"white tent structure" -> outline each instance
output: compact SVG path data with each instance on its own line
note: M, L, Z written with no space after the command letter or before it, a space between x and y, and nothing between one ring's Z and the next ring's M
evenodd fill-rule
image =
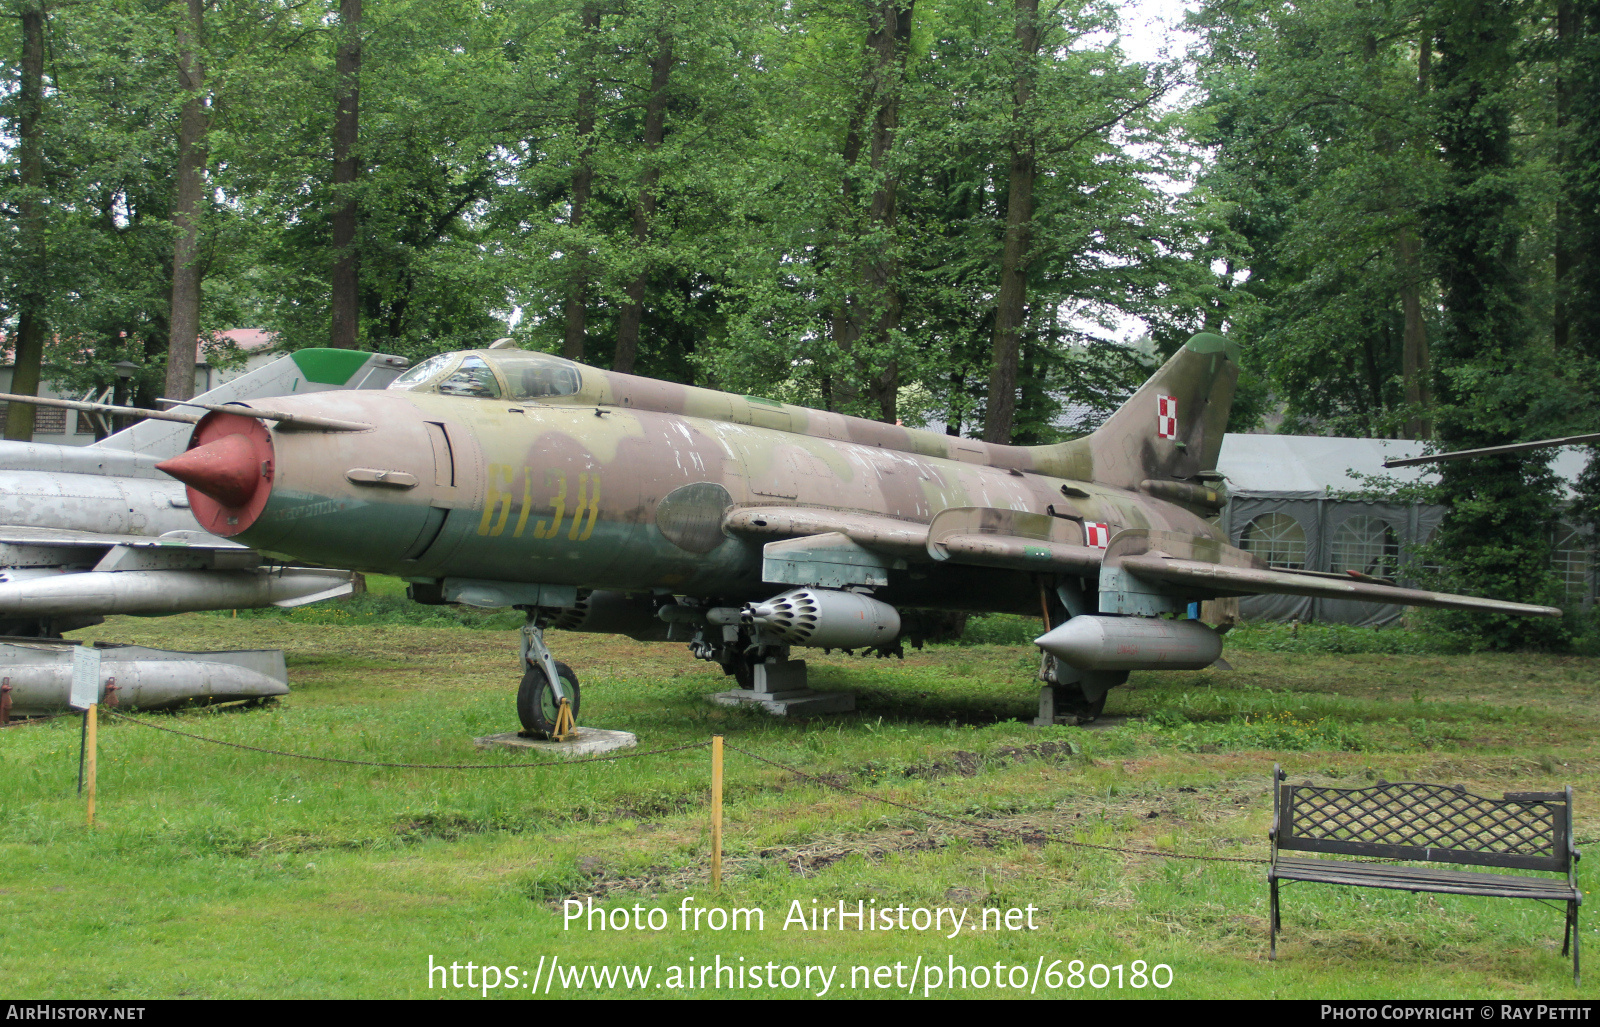
M1417 441L1228 433L1217 466L1225 476L1232 497L1220 520L1234 543L1278 567L1338 573L1348 569L1409 583L1415 579L1414 547L1429 541L1446 514L1443 507L1428 504L1356 498L1361 493L1382 491L1370 480L1382 476L1397 484L1437 481L1437 473L1426 466L1384 470L1384 459L1421 455L1425 444ZM1259 596L1241 599L1241 615L1248 620L1295 620L1377 625L1397 621L1406 608L1381 604L1287 596ZM1554 563L1572 598L1590 602L1597 592L1589 534L1562 523L1556 531ZM1551 467L1570 486L1586 465L1587 451L1575 447L1558 450Z

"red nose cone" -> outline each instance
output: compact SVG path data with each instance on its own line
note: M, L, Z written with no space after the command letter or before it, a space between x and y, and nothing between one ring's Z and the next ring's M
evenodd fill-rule
M212 412L197 423L187 452L156 465L158 469L187 484L191 511L203 529L229 538L250 528L265 507L273 489L273 446L271 436L261 421L251 416Z
M258 459L254 442L243 435L231 434L158 464L157 468L227 507L240 508L247 505L264 482L263 467Z

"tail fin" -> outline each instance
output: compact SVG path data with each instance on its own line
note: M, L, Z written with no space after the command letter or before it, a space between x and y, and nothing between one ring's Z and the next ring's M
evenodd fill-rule
M1035 449L1035 466L1046 473L1124 488L1137 488L1145 480L1182 480L1215 469L1231 407L1238 370L1239 346L1218 334L1197 333L1092 435L1069 442Z

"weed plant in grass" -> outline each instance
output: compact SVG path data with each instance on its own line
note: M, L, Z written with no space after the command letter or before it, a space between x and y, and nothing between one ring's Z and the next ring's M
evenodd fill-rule
M111 620L78 636L184 649L278 647L287 651L293 693L276 708L142 715L138 719L246 745L370 761L475 764L481 771L390 769L304 761L208 745L112 720L102 730L98 828L86 831L75 792L78 726L71 717L0 732L0 859L0 976L19 994L47 997L427 997L427 960L502 966L650 965L659 984L668 966L722 964L856 967L940 965L1168 964L1171 997L1574 997L1568 965L1559 955L1560 913L1511 901L1305 887L1286 894L1279 962L1266 964L1266 888L1259 865L1170 861L1071 847L1067 841L1264 859L1273 762L1300 776L1357 784L1374 779L1460 782L1483 794L1574 785L1579 840L1595 839L1600 721L1594 661L1571 656L1278 650L1243 645L1228 654L1235 670L1136 675L1112 696L1104 729L1033 728L1037 658L1030 647L989 643L933 646L893 662L806 653L815 686L856 693L856 713L797 722L706 702L725 680L678 645L552 632L553 647L583 678L586 722L638 733L642 751L704 741L713 733L810 776L727 755L725 887L708 888L708 767L705 749L564 767L515 767L527 754L474 750L471 739L514 726L516 632L397 622L350 623L239 615ZM1037 931L784 931L787 912L843 902L901 907L1036 908ZM672 912L666 930L588 931L561 918L564 899ZM763 909L763 931L679 931L676 911L682 903ZM726 984L698 991L647 988L649 997L772 994ZM591 980L550 994L621 997L642 992ZM972 829L833 788L841 786L983 825ZM1038 993L1146 997L1129 987ZM907 993L836 984L829 997ZM935 996L1021 997L968 985Z
M1246 622L1231 629L1225 637L1225 649L1264 652L1403 655L1456 655L1468 652L1469 648L1458 636L1435 630L1397 626L1376 628L1337 624L1313 624L1293 625L1265 622Z
M1152 718L1152 727L1167 734L1172 745L1182 752L1218 752L1227 749L1260 749L1293 752L1334 749L1350 752L1360 751L1370 743L1361 733L1332 718L1302 717L1291 711L1279 711L1256 716L1232 717L1223 722L1194 723L1179 709L1165 707Z

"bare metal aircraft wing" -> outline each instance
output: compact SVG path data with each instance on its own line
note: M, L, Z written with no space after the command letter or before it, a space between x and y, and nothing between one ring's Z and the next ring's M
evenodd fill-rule
M1122 531L1110 541L1106 558L1107 566L1140 580L1157 583L1204 598L1220 595L1285 594L1450 609L1499 612L1523 616L1563 616L1559 608L1397 587L1366 576L1343 578L1333 575L1270 568L1257 556L1221 543L1165 531L1140 529Z
M75 530L37 526L0 525L0 544L18 546L60 546L108 548L112 546L175 548L239 551L248 551L247 547L198 530L174 532L157 537Z
M1158 552L1123 559L1119 565L1135 576L1187 587L1238 595L1263 594L1281 594L1355 600L1435 608L1497 612L1526 616L1561 616L1563 611L1558 608L1411 589L1351 579L1346 580L1285 570L1230 567L1190 560L1174 559Z

